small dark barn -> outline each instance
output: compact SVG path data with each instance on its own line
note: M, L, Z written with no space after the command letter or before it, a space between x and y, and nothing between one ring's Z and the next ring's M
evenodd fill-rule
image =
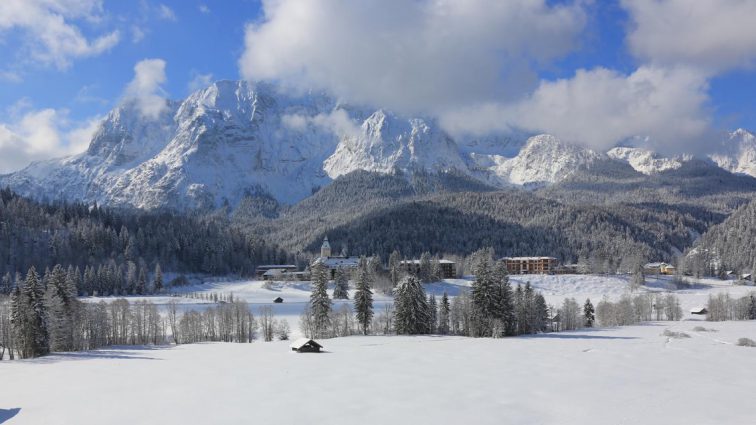
M272 301L275 303L283 303L283 299L284 298L278 297Z
M315 353L320 352L323 347L318 343L312 339L304 338L300 338L292 343L290 346L292 350L301 353Z
M708 310L704 307L696 307L698 308L691 309L690 313L694 315L704 315L708 314Z

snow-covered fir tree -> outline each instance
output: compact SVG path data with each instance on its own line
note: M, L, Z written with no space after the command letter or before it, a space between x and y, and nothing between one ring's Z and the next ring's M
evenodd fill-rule
M584 323L585 327L589 328L593 327L595 320L595 311L594 307L589 298L585 301L583 309Z
M346 271L342 268L336 269L335 280L335 285L333 293L333 299L349 299L348 292L348 277Z
M162 272L159 262L155 267L154 277L153 284L153 291L158 294L162 292L164 285Z
M397 250L395 250L390 254L388 264L389 274L389 278L392 284L392 288L396 287L399 282L401 278L402 273L401 268L401 253Z
M438 320L438 333L444 335L450 333L450 323L449 325L451 307L449 301L448 294L444 290L439 307Z
M429 314L429 318L428 329L429 333L433 334L437 333L437 329L438 309L436 298L434 294L430 294L428 300Z
M487 336L491 336L492 332L493 321L497 318L498 296L498 292L495 280L495 276L491 266L491 260L489 256L483 254L480 258L475 267L475 280L472 285L473 319L473 332L472 336L480 337Z
M47 314L44 303L44 286L34 267L30 267L26 277L21 286L15 289L12 299L12 317L13 327L19 353L22 358L37 357L49 353L49 339L47 319Z
M328 295L327 289L328 281L328 270L323 263L318 263L313 266L312 272L313 276L312 289L310 300L310 306L312 317L312 332L315 338L324 338L329 336L328 332L331 327L330 319L331 307L331 300Z
M423 334L428 333L427 327L430 314L425 291L419 278L411 275L402 279L396 289L395 294L395 329L397 334Z
M366 258L362 257L359 263L357 278L355 283L354 304L354 308L357 321L364 335L368 334L369 329L373 316L373 301L372 294L373 276Z

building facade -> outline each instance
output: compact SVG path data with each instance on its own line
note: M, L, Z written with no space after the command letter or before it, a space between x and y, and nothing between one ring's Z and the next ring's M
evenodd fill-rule
M553 257L505 257L501 259L505 264L509 274L551 274L556 272L558 264L558 260Z
M448 260L441 259L439 262L439 268L441 272L441 278L446 279L456 278L456 271L455 262ZM419 275L420 271L420 260L405 260L400 262L400 268L410 274Z
M320 257L316 258L311 265L322 264L329 270L329 274L331 279L335 278L336 271L340 269L350 272L358 267L359 263L359 257L353 256L333 256L328 238L326 236L321 247Z

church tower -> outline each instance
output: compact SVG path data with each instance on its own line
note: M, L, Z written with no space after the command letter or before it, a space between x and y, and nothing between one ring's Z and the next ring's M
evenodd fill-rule
M321 247L321 257L323 258L327 258L331 256L331 248L328 239L328 237L326 236Z

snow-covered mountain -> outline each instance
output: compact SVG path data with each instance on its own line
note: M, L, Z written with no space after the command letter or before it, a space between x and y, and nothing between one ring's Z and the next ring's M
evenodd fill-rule
M743 129L738 129L730 134L722 140L718 149L718 153L710 155L710 158L720 167L731 172L736 173L744 174L756 177L756 136L753 134Z
M488 175L488 181L500 185L510 184L530 186L538 186L560 181L570 176L581 167L588 166L603 155L588 149L565 143L551 135L544 134L530 137L526 142L517 155L511 158L494 154L485 155L474 153L469 154L479 175Z
M432 171L465 170L466 166L458 147L449 135L442 131L434 121L419 118L405 119L379 109L365 120L357 131L352 134L344 134L334 153L325 161L323 168L330 177L334 178L358 170L389 173L396 169L406 170L421 169Z
M247 194L267 193L282 203L296 203L339 176L358 170L386 173L421 170L435 172L455 171L494 186L518 185L536 187L560 181L599 159L626 161L638 172L652 174L679 167L687 158L664 158L650 151L637 148L615 148L605 154L565 143L550 135L527 136L516 134L455 138L445 132L435 120L421 117L404 117L382 109L378 110L341 103L322 93L288 93L271 84L236 81L219 81L181 101L168 101L160 116L150 117L141 114L138 104L126 102L109 113L96 132L87 151L75 156L34 163L21 171L0 177L0 186L8 186L20 193L37 198L79 200L103 204L151 209L160 208L187 209L237 203ZM712 160L728 171L756 176L756 140L751 133L740 129L729 136Z
M608 151L607 155L613 159L626 162L634 169L639 172L648 175L655 174L661 172L680 168L684 162L691 158L687 157L665 158L652 151L643 148L617 147Z

